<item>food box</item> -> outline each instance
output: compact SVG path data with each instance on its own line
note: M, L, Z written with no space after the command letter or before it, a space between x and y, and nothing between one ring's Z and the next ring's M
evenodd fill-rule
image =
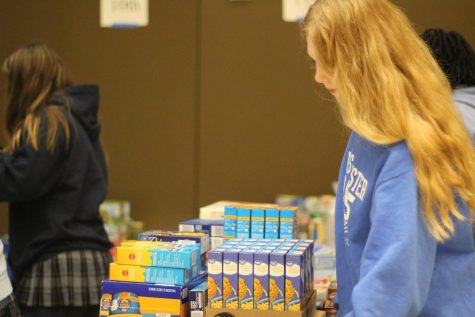
M110 280L120 281L154 283L172 285L185 285L198 274L199 267L195 266L191 269L173 268L155 267L128 265L123 265L115 263L110 263L109 268L109 276Z
M119 264L146 266L150 266L191 269L195 266L201 267L200 246L196 244L184 245L171 242L132 241L128 241L121 244L116 250L116 262Z
M205 232L183 232L171 231L153 230L149 230L151 231L146 231L139 234L139 240L154 241L158 241L175 242L183 244L195 243L199 243L201 247L201 254L205 253L210 249L210 244L209 235Z
M192 220L183 221L179 223L179 231L182 232L200 232L200 231L208 233L210 237L223 237L224 233L224 220L202 219L190 219Z
M106 280L102 282L102 295L100 307L100 317L112 316L113 315L141 317L157 316L161 314L172 317L178 316L182 317L186 317L188 313L188 302L189 290L199 284L206 280L206 273L202 273L185 286L171 285L165 285L146 283L139 283L125 282Z

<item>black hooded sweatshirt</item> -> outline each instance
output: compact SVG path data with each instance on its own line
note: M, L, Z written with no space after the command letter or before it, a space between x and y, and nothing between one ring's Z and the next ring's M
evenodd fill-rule
M64 106L64 113L68 120L71 133L69 144L65 143L64 132L58 125L58 132L53 153L46 151L46 136L48 121L44 112L40 112L41 118L39 137L39 149L35 150L25 136L21 145L12 153L0 153L0 200L9 202L9 220L10 254L9 261L13 270L14 284L18 283L25 271L35 263L64 251L84 249L107 251L111 246L104 229L103 223L98 211L100 203L105 199L107 191L107 173L103 150L99 140L100 126L97 118L99 102L98 86L92 85L80 85L66 88L49 100L48 105L65 105L65 95L71 108L69 113Z

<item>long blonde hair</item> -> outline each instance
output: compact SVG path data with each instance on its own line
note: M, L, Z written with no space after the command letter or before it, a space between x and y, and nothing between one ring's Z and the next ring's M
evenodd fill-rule
M5 119L4 128L8 143L5 150L10 152L19 147L23 135L26 135L35 150L39 150L39 139L41 119L41 112L43 112L48 123L48 128L46 138L46 148L48 152L52 152L55 146L59 127L64 131L64 138L67 146L69 141L70 133L69 125L63 107L69 108L69 103L64 97L64 106L49 105L48 102L53 95L58 93L60 89L71 85L71 79L62 61L55 52L42 43L31 43L11 54L3 63L2 70L7 77Z
M454 219L465 220L457 205L456 194L466 201L469 208L475 211L475 155L470 139L454 106L449 83L426 46L415 31L405 14L395 5L386 0L317 0L310 9L303 23L303 30L308 40L315 45L318 62L338 83L338 108L345 125L374 143L388 145L402 140L406 141L413 159L418 186L422 200L423 214L429 231L437 241L446 241L455 234Z

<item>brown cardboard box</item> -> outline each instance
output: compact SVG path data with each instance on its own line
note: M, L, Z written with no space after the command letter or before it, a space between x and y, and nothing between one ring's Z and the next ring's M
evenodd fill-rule
M266 311L258 310L245 310L235 309L237 310L222 308L220 309L216 308L206 307L205 314L206 317L225 317L223 316L231 317L229 316L238 317L324 317L325 313L322 311L316 311L316 295L314 291L307 304L302 311L274 311L270 310Z

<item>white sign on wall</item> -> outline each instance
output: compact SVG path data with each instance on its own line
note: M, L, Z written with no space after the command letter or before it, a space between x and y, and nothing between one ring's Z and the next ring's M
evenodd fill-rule
M294 22L303 20L310 7L316 0L282 0L282 17L284 21L289 22Z
M149 4L148 0L100 0L100 26L103 27L129 28L143 26L147 26L149 21Z

